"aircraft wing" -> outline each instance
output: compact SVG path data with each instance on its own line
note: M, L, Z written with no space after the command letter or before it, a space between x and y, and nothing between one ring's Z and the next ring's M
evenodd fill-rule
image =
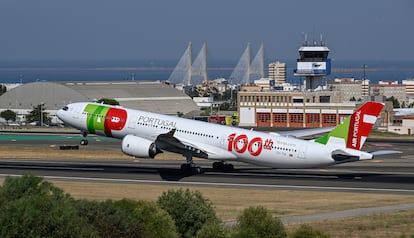
M158 135L155 143L158 149L167 151L184 155L184 156L189 155L202 158L209 159L236 159L236 156L228 151L217 147L198 142L191 142L182 138L175 136L175 129L174 129L167 133Z
M281 131L276 133L272 132L269 134L273 134L281 136L289 136L301 138L306 137L310 137L326 133L330 132L334 127L324 127L322 128L314 128L302 129L286 131Z

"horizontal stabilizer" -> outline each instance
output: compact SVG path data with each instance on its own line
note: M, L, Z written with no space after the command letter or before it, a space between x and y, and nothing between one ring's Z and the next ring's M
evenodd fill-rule
M338 163L342 163L358 161L359 160L359 156L352 155L342 150L334 150L336 151L332 151L332 158Z
M401 151L389 150L380 150L376 151L373 151L367 152L375 156L381 155L396 154L402 153Z

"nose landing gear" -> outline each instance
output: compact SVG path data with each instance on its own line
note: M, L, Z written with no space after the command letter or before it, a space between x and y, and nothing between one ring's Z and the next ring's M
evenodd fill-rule
M82 137L84 138L80 141L80 145L86 145L84 146L88 145L88 140L86 139L87 135L87 132L82 132Z

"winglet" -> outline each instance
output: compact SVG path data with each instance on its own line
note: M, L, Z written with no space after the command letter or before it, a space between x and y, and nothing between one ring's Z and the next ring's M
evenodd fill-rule
M376 102L367 102L358 109L349 117L341 124L334 128L331 132L326 135L315 140L317 142L323 144L328 144L332 143L339 144L347 148L359 150L361 149L363 145L381 112L383 108L384 104Z

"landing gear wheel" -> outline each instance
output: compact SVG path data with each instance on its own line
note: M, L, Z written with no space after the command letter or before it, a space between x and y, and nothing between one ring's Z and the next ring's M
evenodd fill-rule
M215 170L223 170L224 166L224 163L222 162L215 162L212 164L212 168Z
M83 139L80 141L80 145L86 145L84 146L88 145L88 140L87 139Z
M192 172L191 170L192 174L201 174L202 172L202 168L197 166L193 167L192 168Z
M234 166L231 164L225 164L225 171L230 171L234 170Z
M214 162L212 166L214 170L222 171L224 172L233 170L234 168L232 164L230 164L222 162Z
M198 174L202 173L202 168L198 166L196 166L193 164L189 164L185 163L187 164L182 164L181 167L181 171L186 174L192 174L190 175Z

